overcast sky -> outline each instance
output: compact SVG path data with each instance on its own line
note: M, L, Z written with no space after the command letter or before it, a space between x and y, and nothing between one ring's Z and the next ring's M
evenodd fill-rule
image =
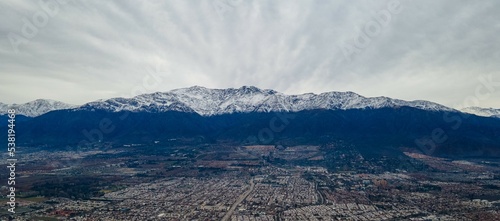
M144 92L149 93L197 85L213 88L241 87L248 84L289 94L335 91L352 91L368 97L385 96L407 100L424 99L455 107L473 105L500 108L500 1L459 1L453 0L401 1L359 1L291 0L247 1L238 0L160 1L86 1L53 2L47 5L34 1L0 1L0 78L0 103L22 103L39 98L53 99L73 104L81 104L95 100L116 97L129 97Z

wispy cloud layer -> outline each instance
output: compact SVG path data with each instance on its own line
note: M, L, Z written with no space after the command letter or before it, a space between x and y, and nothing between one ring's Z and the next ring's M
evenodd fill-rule
M237 0L191 1L49 1L45 5L35 1L0 1L0 58L2 62L0 88L1 102L20 103L39 98L49 98L75 104L79 104L97 99L131 95L137 86L142 84L150 69L158 68L162 83L150 90L163 91L195 85L217 88L236 87L247 85L270 88L290 94L295 93L334 91L354 91L365 96L386 96L410 100L423 99L434 101L453 107L462 104L467 97L472 96L481 84L477 77L492 75L495 82L500 82L500 24L500 2L496 1L377 1L322 1L318 0L290 1L243 1ZM479 106L500 108L500 85L485 98L480 100ZM36 28L35 33L28 26Z

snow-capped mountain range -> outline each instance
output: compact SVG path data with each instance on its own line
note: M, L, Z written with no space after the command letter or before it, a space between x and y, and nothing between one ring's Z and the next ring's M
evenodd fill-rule
M43 99L38 99L33 101L22 104L15 104L7 105L9 104L0 103L0 115L7 114L8 109L16 109L16 114L31 117L35 117L46 113L54 110L69 109L79 107L75 105L72 105L57 101L53 100Z
M234 113L265 112L285 111L294 112L305 110L322 109L340 110L355 109L377 109L386 107L395 108L406 106L431 111L458 111L436 103L421 100L413 101L407 101L385 97L365 97L353 92L327 92L319 94L308 93L297 95L288 95L269 89L261 89L251 86L244 86L239 88L219 89L211 89L199 86L192 87L177 89L166 92L159 92L141 95L131 98L114 98L95 101L78 106L52 100L40 99L23 104L17 104L9 105L0 103L0 115L5 114L9 108L15 108L18 114L30 117L35 117L54 110L66 109L83 110L104 110L112 112L126 111L141 112L155 112L176 111L197 113L203 116L209 116ZM500 111L493 109L484 109L488 112L478 110L482 108L463 109L462 111L483 116L495 116L500 115Z
M469 108L464 108L460 110L463 112L473 114L480 116L489 117L495 117L500 118L500 109L487 108L475 107L467 107Z
M142 111L151 112L177 111L188 112L195 112L203 116L208 116L233 113L264 112L286 111L295 112L304 110L323 109L374 109L386 107L397 107L406 106L413 107L425 110L438 111L456 111L452 109L435 103L424 101L406 101L384 97L377 97L367 98L352 92L329 92L318 94L309 93L298 95L287 95L273 90L265 89L261 89L251 86L244 86L239 88L219 89L210 89L198 86L195 86L187 88L177 89L167 92L160 92L149 94L140 95L130 99L124 98L115 98L91 102L81 106L79 109L92 110L105 110L115 112L124 110L138 112Z

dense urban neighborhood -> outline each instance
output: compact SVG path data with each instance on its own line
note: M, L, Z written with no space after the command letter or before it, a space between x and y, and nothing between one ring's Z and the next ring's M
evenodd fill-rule
M355 148L339 143L326 146L283 146L261 145L246 146L202 145L195 148L187 146L174 147L148 146L133 144L112 148L106 143L94 148L57 151L37 150L19 152L19 188L15 220L239 220L402 220L493 220L499 216L500 198L499 162L487 160L453 160L428 156L420 153L405 152L403 156L387 156L370 159ZM5 219L12 215L8 213L7 206L3 206L2 215Z

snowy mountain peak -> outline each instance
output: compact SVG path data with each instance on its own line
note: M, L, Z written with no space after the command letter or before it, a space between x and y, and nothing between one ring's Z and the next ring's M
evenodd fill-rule
M489 117L495 117L500 118L500 109L487 108L475 107L469 107L461 109L462 112L473 114L480 116Z
M196 113L207 116L236 113L263 112L296 112L304 110L325 109L333 110L395 108L404 106L433 111L457 111L448 107L427 101L407 101L383 97L365 97L353 92L327 92L319 94L309 93L294 95L288 95L269 89L262 89L252 86L243 86L239 88L219 89L211 89L200 86L192 86L192 87L176 89L166 92L158 92L140 95L132 98L115 98L104 100L99 100L79 106L71 105L57 101L44 99L40 99L22 104L15 104L11 105L0 103L0 114L5 114L10 107L16 109L18 114L33 117L55 110L76 108L74 110L103 110L113 112L123 111L142 112L159 112L174 111Z
M235 113L262 112L271 112L286 111L295 112L304 110L323 109L374 109L388 107L395 108L405 106L434 111L455 111L455 110L438 104L426 101L406 101L382 97L367 98L353 92L327 92L319 94L309 93L297 95L288 95L269 89L262 89L252 86L243 86L239 88L219 89L211 89L199 86L176 89L166 92L159 92L141 95L129 99L123 98L115 98L102 101L97 101L86 104L80 107L81 109L102 110L112 111L157 112L173 111L192 112L207 116Z
M243 86L237 89L238 90L245 93L255 93L270 92L273 90L262 90L254 86Z
M8 109L15 109L17 114L26 116L31 117L35 117L46 113L55 110L68 109L75 108L76 106L53 100L47 99L39 99L22 104L11 104L11 105L0 103L0 115L7 114Z

